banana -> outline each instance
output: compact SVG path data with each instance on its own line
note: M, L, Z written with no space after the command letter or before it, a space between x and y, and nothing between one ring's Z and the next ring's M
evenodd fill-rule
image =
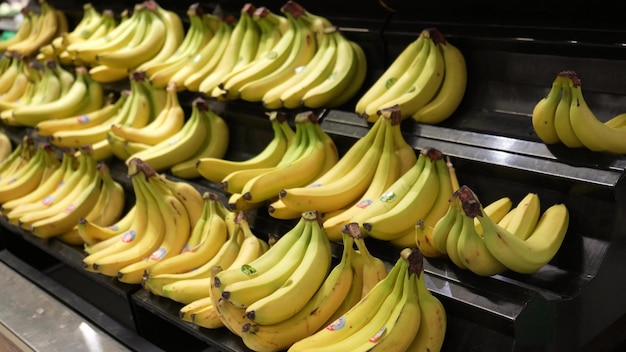
M291 248L298 243L303 235L304 228L307 222L304 218L300 217L299 221L287 232L281 236L278 241L263 254L259 258L244 265L239 268L234 268L222 271L215 279L219 284L218 290L221 295L225 286L232 284L254 279L276 268L282 259L287 256Z
M242 48L251 52L251 48L242 46L247 32L249 36L252 32L258 30L255 27L248 32L248 25L257 25L250 19L250 11L254 7L250 4L245 4L240 12L240 16L233 28L228 40L228 50L225 50L219 60L213 68L210 73L207 73L198 86L198 91L206 94L210 94L227 74L233 70L239 59Z
M243 326L249 322L245 316L245 309L236 307L221 296L218 290L220 286L216 281L216 275L220 273L223 269L219 266L213 266L210 271L210 295L213 306L217 312L220 319L225 327L236 336L241 336Z
M95 61L99 64L103 64L111 67L132 69L147 61L156 55L164 44L167 34L170 30L176 32L173 28L167 28L165 23L161 17L156 13L156 2L152 1L145 1L144 19L135 30L134 38L125 46L113 51L103 52L95 56Z
M441 162L436 163L437 170L437 174L439 178L439 188L436 198L432 207L424 218L418 220L415 227L414 238L417 247L424 256L429 257L437 257L443 255L433 246L433 229L436 224L447 212L450 206L449 200L454 191L451 179L453 177L448 170L451 164L447 158L445 164Z
M3 55L3 57L8 57L10 60L8 67L3 70L0 76L0 94L5 94L12 87L14 82L18 75L21 70L21 66L24 58L17 53L8 52Z
M219 183L229 174L238 170L246 170L258 168L264 168L276 166L283 156L289 143L280 126L282 124L288 124L286 115L281 112L274 111L267 114L269 120L273 131L273 137L263 150L256 155L246 160L226 160L222 158L210 157L199 158L196 163L196 168L199 174L206 179L215 183Z
M137 284L141 283L145 270L149 267L168 258L171 258L181 253L191 234L192 230L192 225L187 210L182 202L168 190L167 191L157 185L153 185L148 190L156 201L159 210L164 223L164 234L163 239L159 247L148 256L148 257L120 269L117 275L118 280L126 283ZM149 184L154 184L154 180L157 176L149 170L143 172L147 175Z
M130 94L129 90L123 90L117 99L113 100L114 99L111 94L107 100L107 102L102 108L88 113L62 119L40 121L35 127L35 131L41 136L51 136L56 132L67 130L77 130L84 129L98 125L107 121L117 113L129 98Z
M197 178L201 176L196 166L199 159L211 157L218 158L223 158L227 152L230 138L229 133L229 127L223 118L214 111L210 109L206 101L197 101L196 106L200 114L205 115L208 122L206 126L208 128L207 133L207 137L201 142L197 151L184 160L172 165L170 171L174 176L185 179Z
M572 101L572 87L573 83L570 76L570 71L563 71L558 74L556 80L562 80L562 95L555 111L554 123L555 125L555 130L561 142L566 146L570 148L579 148L584 146L573 130L570 118L570 112Z
M560 101L561 101L561 93L563 89L563 80L561 76L557 76L557 78L553 81L552 86L547 95L544 97L534 106L531 117L533 128L540 140L547 144L555 144L561 142L555 124L555 114Z
M358 100L354 111L360 116L364 115L366 107L377 98L383 95L392 87L397 83L400 78L408 72L416 57L421 52L424 41L424 36L420 34L417 39L408 44L388 67L366 91Z
M65 153L62 157L61 162L57 169L48 177L39 184L38 184L37 188L21 197L16 198L2 203L2 212L6 215L13 209L22 204L26 204L36 202L42 199L60 186L66 176L74 169L72 164L74 160L71 154Z
M311 218L312 235L305 253L299 265L289 277L285 283L271 294L253 302L247 306L246 315L250 320L262 325L269 325L278 323L292 317L306 305L323 283L330 269L332 256L330 243L324 232L317 212L307 212L302 216ZM284 302L291 302L286 306Z
M504 272L507 268L491 254L487 248L483 239L476 230L474 223L474 218L465 215L466 212L465 207L462 212L462 225L456 246L457 250L456 255L451 257L460 260L465 268L480 276L490 276ZM461 199L462 207L473 205L470 203L465 203Z
M427 158L424 168L414 183L405 194L396 194L400 198L391 209L379 214L369 213L368 218L364 218L364 212L354 219L355 222L359 222L369 235L378 239L385 240L392 240L397 238L408 229L413 228L418 220L423 219L432 208L437 196L439 188L439 178L437 174L438 170L447 171L445 164L445 160L440 153L435 153L435 158ZM441 163L440 167L435 166Z
M329 75L318 85L307 90L302 97L302 105L309 108L334 107L338 107L344 104L355 96L360 89L365 79L367 70L367 62L364 51L359 44L349 40L340 33L336 36L337 48L336 59Z
M376 111L382 108L398 105L403 119L410 116L429 102L436 94L442 82L445 71L443 55L441 50L439 44L445 40L440 32L434 28L427 31L429 36L427 43L430 47L428 54L425 58L421 68L416 69L417 75L413 76L409 74L407 77L411 77L415 80L408 83L406 89L398 92L399 94L391 96L387 95L383 96L366 107L364 117L370 120L376 116ZM393 86L401 87L403 77Z
M239 69L234 69L222 77L218 85L227 99L237 99L239 96L239 90L246 84L273 73L287 60L290 55L297 33L297 25L293 22L296 20L288 15L289 28L286 32L282 34L278 42L266 53L256 60L253 60L246 65L240 66Z
M124 15L116 26L108 31L106 35L96 39L88 41L83 41L69 44L66 49L69 54L75 58L91 66L97 64L96 57L100 54L107 52L113 52L122 48L130 44L134 39L136 42L137 30L143 26L146 19L146 11L145 6L142 2L141 4L135 4L132 10L130 16Z
M371 289L387 276L388 272L386 265L382 260L372 255L369 251L366 245L357 223L348 223L341 232L351 235L359 253L360 260L362 261L361 268L361 298L365 297Z
M317 49L317 42L315 39L315 33L299 18L298 14L291 13L283 6L281 10L288 18L292 17L295 27L296 35L292 42L288 57L277 67L268 74L258 79L247 83L240 87L239 92L240 99L251 102L257 102L262 101L264 94L273 87L283 82L290 77L296 74L297 69L308 64L315 53Z
M419 276L423 276L423 269L416 269L420 265L412 266L420 262L413 258L417 256L421 257L418 252L413 252L408 248L402 252L409 252L408 258L410 265L405 277L404 286L401 299L393 309L378 332L366 341L359 344L357 348L365 348L370 351L403 351L407 350L413 340L413 336L417 333L421 325L421 308L419 304L418 290L417 285Z
M533 231L539 219L541 212L539 196L535 193L529 192L526 196L522 198L516 206L506 227L508 231L514 234L523 240L527 239ZM495 219L494 222L498 222Z
M319 84L330 75L337 56L337 42L336 37L339 36L338 29L333 32L328 31L322 38L317 50L307 65L298 70L295 75L291 76L282 83L267 91L262 98L262 103L266 109L274 109L283 108L294 109L302 106L302 98L307 91L313 87Z
M613 128L606 125L597 118L587 104L583 96L581 81L575 72L571 73L573 83L570 87L572 94L572 101L570 107L570 121L572 129L583 145L592 151L603 152L620 155L626 154L626 146L623 139L626 134L626 130Z
M91 156L85 156L79 162L78 168L67 177L61 187L55 189L51 194L47 195L39 201L22 205L15 208L6 215L10 222L17 222L19 226L29 231L33 222L70 211L73 207L73 203L75 199L83 198L89 194L86 190L87 186L92 184L97 172L95 162ZM95 193L95 187L91 187L93 191L90 193Z
M372 143L367 145L369 149L357 159L352 159L358 153L348 151L349 156L343 155L347 162L337 163L327 172L336 173L342 177L328 177L322 176L306 186L282 189L279 194L281 201L288 207L299 212L314 210L322 212L331 212L355 203L366 191L374 176L385 145L392 140L391 120L384 120L383 126L377 129L376 136ZM350 160L352 165L347 165ZM343 172L335 171L339 169Z
M171 137L181 129L185 121L185 117L183 109L179 102L176 87L172 85L166 88L167 93L167 97L164 109L157 113L156 117L142 127L138 127L126 126L122 124L113 124L110 128L111 132L119 137L128 141L144 143L150 145L156 144Z
M331 270L318 290L302 309L290 318L276 324L266 325L251 323L243 324L241 337L245 345L249 348L256 351L280 351L285 350L294 343L312 334L324 326L323 323L328 320L340 305L353 284L353 270L351 264L351 258L354 254L352 238L346 234L343 238L343 247L341 259Z
M214 36L192 59L191 63L186 66L189 74L185 77L179 79L184 80L183 87L190 91L195 92L200 92L200 85L205 78L215 70L227 48L233 31L233 26L229 23L225 21L221 21L219 26Z
M117 277L121 269L133 263L138 262L154 253L162 243L165 235L165 225L163 219L159 217L150 217L150 215L160 212L154 198L149 190L151 186L145 178L142 172L140 171L136 173L131 173L134 184L133 187L136 193L143 193L136 201L147 203L143 212L137 213L136 217L149 217L145 220L145 226L136 233L130 245L123 249L115 251L106 255L102 255L93 260L91 266L95 272L111 277ZM94 254L96 256L104 251L101 251Z
M315 116L310 112L304 112L296 115L295 122L303 127L307 136L306 143L303 147L302 153L294 160L286 165L280 165L269 171L261 174L246 182L241 192L247 201L256 202L267 200L279 194L281 188L287 188L304 185L310 182L318 175L322 172L325 165L326 154L326 147L315 130L313 124L318 123ZM281 179L281 183L276 181Z
M212 329L216 329L224 326L219 317L215 308L212 303L211 297L207 295L207 296L185 305L179 311L179 318L184 321L192 323L196 325Z
M57 11L55 7L47 1L43 0L39 2L40 8L40 12L34 25L30 32L30 35L23 40L12 44L7 47L6 50L17 52L27 57L33 56L38 51L40 47L50 43L54 38L59 30L66 20L65 15Z
M548 263L556 254L566 235L569 223L569 212L565 204L559 203L549 207L543 212L533 233L525 240L521 239L498 225L487 216L483 216L481 209L466 215L477 217L483 227L483 238L487 247L493 256L510 270L521 273L531 273L535 272ZM477 197L472 194L467 197L470 201L477 201ZM470 192L470 188L463 188L463 192Z
M6 53L7 48L14 44L22 41L27 39L31 34L37 20L38 15L32 12L25 6L20 12L22 16L22 21L16 31L14 35L10 38L0 41L0 52Z
M404 280L409 263L401 257L393 267L388 276L377 285L353 307L334 322L316 333L293 344L287 351L341 351L352 350L351 346L346 346L342 342L360 333L367 335L362 341L366 341L380 329L381 325L374 331L369 331L367 325L376 317L378 312L388 315L396 304L404 287Z
M411 343L406 349L408 351L440 351L445 340L447 325L447 316L445 308L440 300L432 294L430 290L427 288L424 270L418 275L417 287L418 301L420 308L420 326Z
M48 146L39 146L32 157L24 163L22 167L15 172L7 175L3 175L3 179L0 183L0 204L22 197L35 190L43 180L45 170L48 158L55 158L52 149Z
M224 218L220 215L217 209L221 204L219 199L215 193L206 193L203 195L205 204L204 216L206 216L204 226L195 226L192 231L182 250L175 255L161 260L146 269L146 276L156 276L162 274L171 274L182 273L198 267L217 254L222 246L227 240L228 235Z
M154 63L162 62L171 57L182 43L185 35L183 23L177 12L164 9L156 2L154 2L154 7L158 16L163 23L166 30L165 37L160 49L157 53L143 62L135 69L141 71L145 71L145 66L149 66Z
M13 150L13 145L11 140L8 135L3 131L5 130L0 130L0 163L7 159Z
M96 81L100 83L111 83L121 81L128 78L129 74L129 69L122 67L116 67L105 64L97 64L90 68L88 72L91 77Z
M202 112L199 106L205 101L201 98L197 98L194 102L192 112L189 118L180 130L171 137L144 150L133 154L127 159L127 163L132 158L137 158L142 160L156 170L161 171L167 169L176 164L186 160L199 150L200 146L198 142L210 137L209 128L211 122L208 114Z
M313 220L307 220L303 214L305 225L300 237L286 253L284 257L278 258L277 265L273 268L263 272L259 272L250 279L236 282L232 282L221 287L221 293L223 298L236 307L241 308L246 308L255 302L270 295L283 286L300 265L302 262L312 237L312 224ZM267 251L265 255L271 251Z
M265 249L262 239L258 238L253 234L246 217L243 212L239 212L235 221L239 227L242 238L238 253L234 259L230 264L226 261L214 262L213 265L226 265L226 269L233 268L238 268L254 260L264 253ZM162 295L175 301L188 304L199 299L205 298L209 295L210 276L200 277L201 278L179 280L175 282L162 286ZM239 237L238 232L233 235Z
M490 203L484 207L485 214L491 218L495 222L499 224L503 224L501 223L506 220L506 225L502 225L500 226L508 226L510 219L515 212L514 211L514 207L512 210L512 202L510 198L505 196L497 199ZM474 225L478 234L482 236L482 226L478 219L474 217ZM504 219L505 217L510 218L505 220Z
M23 106L12 110L12 118L22 125L33 127L41 121L53 119L60 119L78 115L87 112L85 109L88 105L90 101L89 96L88 78L87 77L88 73L84 67L78 67L76 70L76 79L69 90L57 100L48 103L31 106Z
M444 63L444 75L443 80L436 95L425 105L411 115L415 121L428 124L436 124L441 122L450 117L456 110L462 101L466 90L467 82L467 68L465 59L463 53L455 46L445 39L437 45L442 51Z
M159 182L161 186L170 190L185 206L188 212L190 219L192 225L196 223L201 216L204 201L202 193L194 186L187 182L168 179L165 174L160 174L154 180Z
M386 137L382 153L374 174L367 189L361 197L343 211L329 216L324 220L324 227L330 240L339 240L343 226L352 221L353 216L367 208L377 198L399 178L400 174L400 161L394 150L396 137L394 133L393 138ZM372 128L373 130L377 125L386 123L386 119L382 118L377 121ZM394 130L400 126L393 125L386 128L389 130Z
M146 274L142 281L142 286L154 294L163 296L163 288L168 285L189 280L200 280L210 278L211 268L218 266L230 267L237 260L240 254L243 256L240 238L236 232L231 232L227 240L222 245L214 256L196 268L192 270L176 274L164 274L152 275Z
M90 178L88 183L82 183L78 185L82 187L78 192L74 191L68 195L69 203L63 202L58 204L67 204L60 212L46 217L26 220L27 215L20 218L22 228L25 224L30 224L30 232L37 237L44 238L48 238L62 234L70 230L77 225L79 219L87 215L91 209L95 206L100 196L101 184L101 178L99 172Z

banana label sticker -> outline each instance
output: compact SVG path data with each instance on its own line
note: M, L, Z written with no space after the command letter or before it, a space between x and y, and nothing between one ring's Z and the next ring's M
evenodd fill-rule
M373 200L371 199L361 199L356 205L356 207L363 209L367 208L367 207L373 203Z
M88 115L86 114L82 114L84 115L81 115L76 118L78 123L81 124L85 124L89 123L90 119Z
M49 195L49 196L44 197L41 202L42 202L42 204L47 206L52 204L54 201L54 196Z
M193 252L203 244L203 242L200 243L193 247L189 247L189 244L185 244L185 245L182 251L183 253L186 252Z
M392 87L394 85L398 78L392 77L385 81L385 87L388 89Z
M167 252L166 248L160 247L151 254L150 257L151 260L159 260L163 258Z
M387 203L391 203L395 201L397 197L395 193L390 191L384 193L380 196L380 200L383 202Z
M8 182L7 180L7 185L9 185L15 182L16 180L17 182L17 178L13 177L11 179L10 178Z
M334 331L338 330L342 328L346 325L346 322L345 317L342 316L330 324L326 327L327 330Z
M316 182L315 182L308 186L309 188L318 187L322 186L322 183Z
M117 225L110 225L112 226L108 226L108 228L114 231L119 230L119 226Z
M257 270L253 267L247 264L245 264L241 266L241 270L244 274L249 276L257 273Z
M368 341L373 343L378 341L382 336L386 330L386 326L383 326L375 335L370 338L369 339Z
M66 208L64 209L64 213L69 214L73 212L77 207L75 204L71 204Z
M121 238L123 242L128 243L133 241L136 235L136 234L135 230L129 230L124 233Z

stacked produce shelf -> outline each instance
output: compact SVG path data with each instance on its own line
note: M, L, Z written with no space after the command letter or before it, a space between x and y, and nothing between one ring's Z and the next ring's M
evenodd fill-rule
M394 3L400 11L395 14L382 11L378 4L362 5L358 12L346 17L340 8L330 9L328 1L307 5L311 12L328 15L330 20L342 27L346 36L362 45L368 56L369 72L365 85L371 84L396 54L424 28L436 26L465 54L468 65L468 87L464 101L451 118L435 126L418 124L409 119L402 124L403 137L417 150L432 146L451 157L462 184L470 185L485 203L505 195L519 199L530 191L538 193L545 204L565 202L571 213L568 234L556 257L536 274L517 274L510 271L490 277L481 277L457 268L446 258L428 258L426 262L427 286L443 303L448 314L448 328L444 351L486 350L491 351L559 351L584 349L604 338L605 348L614 348L626 339L625 333L607 334L626 314L626 300L621 298L626 282L622 277L626 247L626 157L542 143L533 131L529 116L536 101L545 95L556 72L574 68L584 79L587 99L600 116L612 116L622 111L626 98L626 85L619 75L626 67L621 57L624 49L614 41L620 31L609 27L600 31L604 37L581 37L586 41L576 42L577 28L528 26L521 24L489 26L433 16L414 21L409 8ZM55 240L42 240L3 221L0 248L12 255L0 259L14 263L12 267L36 281L46 274L40 285L51 284L48 278L88 302L89 306L78 304L73 308L89 310L92 319L113 334L121 332L140 335L165 350L175 350L183 344L189 351L249 351L240 340L225 329L207 330L182 321L177 317L181 304L156 296L136 285L121 284L117 280L84 271L82 264L83 250ZM271 137L271 128L260 105L235 101L210 103L229 123L231 139L227 156L240 158L257 154ZM334 139L341 154L368 131L368 124L352 112L355 100L337 109L317 109L322 128ZM292 226L292 222L273 219L262 208L249 213L252 227L259 234L284 233ZM370 239L368 248L387 262L394 262L399 251L387 243ZM111 163L114 176L129 192L130 186L123 163L118 160ZM201 178L188 181L202 191L214 192L227 199L219 186ZM81 7L76 1L59 1L59 8L71 11ZM230 2L220 7L223 11L237 13L243 3ZM196 94L181 92L180 100L188 109ZM162 1L161 6L183 13L185 9L178 3ZM18 142L22 130L9 128L12 138ZM115 325L97 315L98 311L115 320ZM123 83L106 87L118 91L125 87ZM265 6L278 9L281 3L267 2ZM93 2L95 6L104 8L105 4Z

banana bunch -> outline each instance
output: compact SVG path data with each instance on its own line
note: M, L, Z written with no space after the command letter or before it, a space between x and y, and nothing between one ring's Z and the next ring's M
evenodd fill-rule
M39 15L29 10L28 7L24 7L19 11L22 15L22 21L12 37L4 40L0 40L0 51L4 55L8 53L7 48L12 45L16 43L20 42L24 40L30 35L34 25L38 20Z
M213 305L224 325L235 334L241 335L243 326L248 323L268 326L283 322L295 316L305 307L325 281L331 267L331 247L320 223L317 212L306 212L292 228L264 253L256 259L238 267L231 267L224 270L220 267L213 267L210 282L210 295Z
M263 7L254 10L247 6L243 9L239 20L233 29L229 42L229 48L215 68L202 82L198 87L199 91L217 98L230 100L239 99L254 102L262 102L267 109L307 107L311 108L340 106L354 96L364 81L367 67L365 55L360 46L344 37L342 33L325 18L312 14L295 2L289 0L281 9L282 15L276 14ZM240 60L236 61L238 51Z
M424 277L423 258L419 250L407 248L402 251L400 257L393 266L388 275L382 280L355 306L325 328L293 344L287 351L436 351L440 350L443 344L447 327L445 307L427 288Z
M35 190L45 178L50 176L59 165L53 150L49 144L41 144L35 145L32 139L26 136L18 146L7 154L7 150L2 150L6 155L0 166L0 204L4 204L13 200L21 197Z
M12 142L10 138L4 130L0 130L0 163L4 162L9 156L13 151L14 147Z
M472 190L466 186L462 186L452 194L449 210L433 228L433 244L437 250L446 255L457 266L462 269L467 269L478 275L489 276L509 270L520 273L534 273L552 260L564 240L569 223L569 215L567 207L561 203L550 206L542 214L538 194L528 193L514 208L509 197L504 197L493 202L484 208Z
M336 266L332 268L325 280L316 293L302 309L291 317L278 323L269 325L247 320L240 322L242 327L242 336L246 345L254 350L283 350L296 341L311 334L335 320L357 303L363 297L381 280L387 275L387 265L380 259L371 255L360 232L358 225L354 223L346 227L342 233L343 249L341 260ZM316 314L311 314L312 310Z
M70 79L63 69L58 65L53 64L58 76L51 71L44 71L44 76L41 80L39 85L41 89L37 89L42 100L38 100L33 96L28 103L3 112L0 117L4 123L11 125L33 127L43 120L62 119L90 112L101 108L104 102L104 91L101 84L92 79L85 67L79 67L75 69L76 76ZM52 97L45 97L46 92Z
M203 201L199 192L192 186L186 183L170 181L139 159L133 159L128 166L128 171L135 197L135 203L129 212L114 224L107 226L99 226L92 221L81 220L78 225L79 236L88 239L90 244L84 248L88 255L82 259L86 270L117 278L120 282L140 284L146 270L180 254L191 235L195 224L201 216Z
M296 114L294 121L296 126L292 142L287 146L280 159L274 166L260 167L233 171L222 179L222 186L225 192L230 193L229 205L234 208L242 210L259 207L267 201L276 198L283 187L297 187L308 184L331 168L338 161L338 155L335 143L321 128L318 122L317 116L310 111ZM288 125L283 123L283 131L288 130ZM199 161L198 168L207 168ZM278 131L274 131L277 139Z
M458 107L465 93L467 77L467 69L463 54L457 48L447 41L440 31L435 28L429 28L423 30L415 41L410 43L395 59L387 69L358 100L355 109L356 113L371 122L378 118L377 111L394 105L399 105L403 119L410 116L418 122L429 124L436 124L448 118Z
M205 157L197 159L196 168L198 173L204 178L212 182L219 184L223 182L229 174L237 172L245 172L245 170L262 169L274 167L280 162L288 148L294 140L295 133L288 123L286 114L283 112L273 111L266 114L270 122L273 133L273 137L262 151L250 158L243 160L227 160L223 158L211 157Z
M2 213L8 222L29 231L34 235L41 238L59 237L72 244L82 244L75 231L80 218L88 218L97 221L113 221L119 216L124 200L124 194L121 185L112 179L107 165L94 162L88 148L80 149L79 157L72 153L65 153L60 163L50 151L52 156L37 163L29 173L15 182L22 184L23 189L4 201L2 205ZM29 183L35 186L29 187Z
M39 14L33 15L26 13L25 19L18 30L14 38L0 43L0 51L14 51L26 57L32 57L36 55L40 48L50 43L54 38L59 36L69 30L67 18L64 12L55 8L48 0L39 0L40 10ZM28 12L28 10L23 10L23 13Z
M192 109L189 118L184 121L179 121L184 118L178 100L174 97L176 93L174 86L170 86L166 106L161 109L162 113L143 131L138 129L134 130L113 125L107 136L116 157L128 161L138 157L157 171L169 169L175 176L183 178L192 178L201 176L196 169L196 161L201 158L206 158L210 157L221 158L225 155L229 141L229 129L224 119L212 110L205 99L198 97L192 103Z
M209 54L214 55L219 57L222 54L218 50L220 42L228 29L228 25L218 17L209 13L205 13L200 4L196 3L189 6L186 13L189 19L189 28L185 34L180 44L172 54L162 60L151 60L139 66L136 70L145 71L153 86L157 88L163 88L171 84L175 84L175 86L179 91L185 89L184 83L186 78L198 69L196 61L206 58ZM209 64L205 60L202 64Z
M296 214L309 210L315 210L328 214L324 219L324 226L331 240L341 241L341 228L351 221L352 214L361 209L371 200L378 197L416 162L417 157L411 146L406 143L400 131L399 110L388 109L383 112L384 116L376 121L367 134L350 147L332 168L305 186L281 189L279 199L270 204L269 209L270 215L277 218L295 218Z
M597 118L583 97L581 80L574 71L562 71L556 77L548 94L537 103L533 109L531 119L534 130L538 137L546 144L556 144L561 143L570 148L586 148L593 151L622 155L626 153L626 145L623 140L626 135L626 114L620 114L604 122Z
M62 33L53 39L50 43L45 45L40 48L37 57L40 61L48 59L56 61L64 65L71 65L78 66L88 64L75 58L65 49L73 43L91 40L95 40L104 36L118 24L113 11L107 10L100 12L90 3L85 3L83 6L83 14L80 20L71 31Z
M134 6L132 13L128 18L123 19L104 36L91 40L79 41L69 44L66 49L70 56L79 60L91 66L90 73L97 79L108 82L127 78L129 73L141 65L151 60L162 61L169 57L180 45L184 36L184 29L180 18L177 13L162 8L156 1L148 0Z

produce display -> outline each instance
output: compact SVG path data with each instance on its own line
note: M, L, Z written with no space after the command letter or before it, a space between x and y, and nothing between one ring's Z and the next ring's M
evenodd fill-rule
M604 122L598 119L586 102L582 93L582 83L575 71L563 71L557 75L547 96L541 99L534 108L532 114L532 124L537 135L545 144L554 144L561 143L570 148L586 148L592 151L626 155L626 144L623 140L626 136L626 114L620 114Z
M469 186L460 184L449 152L437 146L465 142L450 139L436 146L414 147L433 136L420 136L420 124L436 125L452 116L463 100L467 85L467 67L463 53L436 28L423 29L366 88L363 84L369 73L364 49L341 28L290 0L277 10L248 3L235 15L209 13L198 3L188 6L185 18L151 0L144 1L117 15L85 3L82 17L71 29L64 13L41 0L41 15L22 10L25 19L14 38L0 42L0 122L10 133L0 132L0 213L6 226L41 239L56 239L80 251L85 271L141 288L157 298L178 303L181 323L205 329L226 329L252 351L441 351L448 327L445 306L427 287L425 264L447 262L475 277L536 274L555 259L570 229L570 209L565 203L542 204L534 188L515 202L506 194L485 205ZM626 113L601 121L583 99L581 78L572 70L558 73L547 96L535 105L530 123L544 144L559 144L617 156L626 154ZM245 159L229 155L229 143L246 143L229 127L228 108L233 99L263 108L271 137L259 152ZM323 125L330 109L348 108L366 132L347 146L344 152ZM284 233L261 233L258 220L293 225ZM377 244L388 245L393 261L371 249ZM112 173L112 166L121 167L128 187ZM406 125L416 128L411 136L404 134ZM200 192L199 184L218 189ZM357 106L345 106L355 98Z

